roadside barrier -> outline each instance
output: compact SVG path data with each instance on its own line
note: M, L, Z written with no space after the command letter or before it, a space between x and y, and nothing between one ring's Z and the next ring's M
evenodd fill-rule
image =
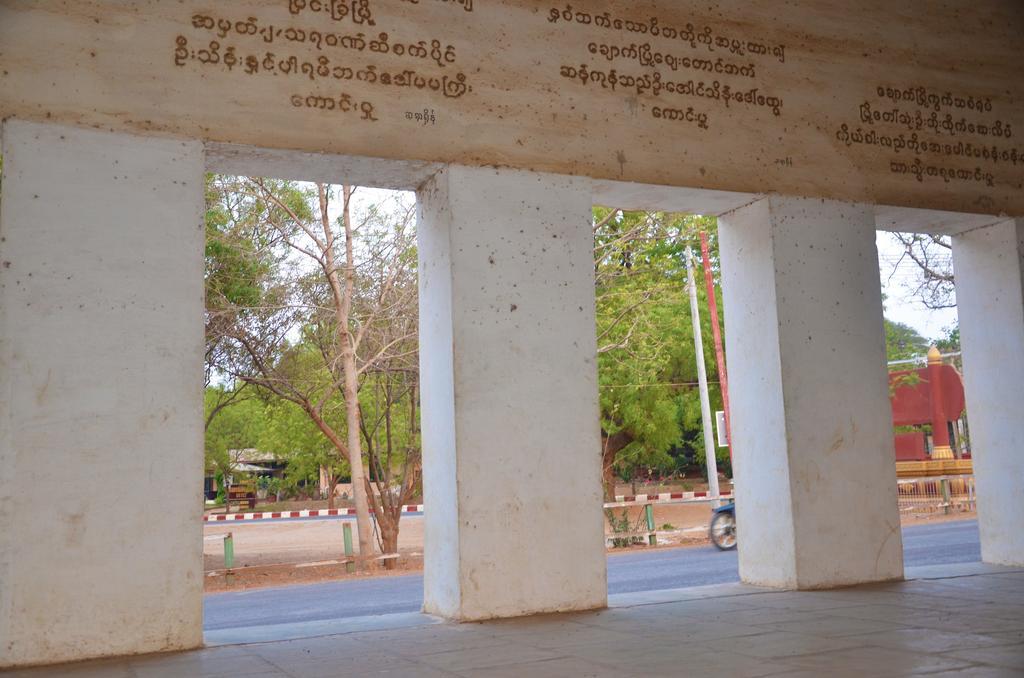
M652 504L710 503L714 500L708 492L686 492L682 493L665 493L650 495L617 495L614 502L605 503L603 508L616 508L634 506L642 506ZM718 498L724 500L733 499L733 492L721 492Z
M340 508L336 509L316 509L289 511L205 514L202 520L207 523L246 521L293 519L347 516L353 516L357 513L354 508ZM617 495L615 501L603 504L604 508L617 508L655 504L709 503L713 501L709 492L694 492L629 495ZM401 513L422 513L425 505L403 505ZM732 499L733 492L722 492L718 497L723 500Z
M346 516L355 516L357 511L353 508L341 508L339 509L303 510L295 511L261 512L217 514L206 514L203 518L203 522L227 522L257 520L270 520ZM423 505L407 505L402 507L402 513L418 513L423 511Z
M898 479L898 502L901 513L927 513L942 512L948 514L954 511L972 511L976 509L976 495L973 475L945 475Z

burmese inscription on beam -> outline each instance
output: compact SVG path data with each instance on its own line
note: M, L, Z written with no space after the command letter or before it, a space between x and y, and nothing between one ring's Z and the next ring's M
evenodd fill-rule
M1024 214L1024 6L1017 0L933 3L922 13L918 4L863 0L854 12L846 0L798 0L781 9L775 0L597 0L570 3L527 0L240 0L236 2L129 0L70 0L64 3L0 0L0 115L148 133L297 150L484 165L498 165L647 183L812 196L975 212Z
M177 67L222 70L242 76L240 82L251 76L287 79L295 83L292 94L286 99L290 106L352 115L356 120L378 122L373 95L361 100L336 87L354 82L371 90L379 97L400 94L402 89L425 90L452 99L460 98L470 91L465 74L456 70L457 53L454 45L435 39L401 40L378 28L369 0L355 0L350 4L336 0L286 0L289 14L305 21L276 24L251 16L229 16L230 4L219 13L196 13L190 16L191 33L186 30L175 37L173 60ZM375 63L374 56L394 56L395 67ZM472 0L462 6L472 12ZM402 0L417 5L420 0Z
M890 173L912 176L918 183L928 180L949 184L955 182L977 183L990 188L1012 176L1014 169L1024 165L1024 146L1014 139L1013 126L1003 111L995 110L992 98L961 93L933 91L921 86L890 86L879 84L875 93L858 106L856 119L841 123L835 138L846 147L862 146L877 149L880 155L888 158Z

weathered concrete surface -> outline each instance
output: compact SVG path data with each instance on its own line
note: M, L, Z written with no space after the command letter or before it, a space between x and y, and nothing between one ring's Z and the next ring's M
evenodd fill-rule
M882 310L872 209L868 206L818 200L771 197L722 216L719 221L731 397L741 577L746 582L773 586L823 588L903 577L891 416L888 402Z
M952 239L957 301L962 343L965 390L970 421L972 455L977 486L977 496L983 560L995 564L1024 565L1024 220L1017 219L970 231Z
M309 153L231 144L207 143L205 147L207 170L215 173L245 176L284 177L294 180L336 183L341 179L352 185L394 190L413 191L443 167L439 164L419 161L391 160L358 156L346 156L322 153Z
M600 473L590 189L586 180L505 170L485 170L453 166L439 174L420 191L420 327L424 472L425 534L425 611L454 619L469 620L601 607L607 602Z
M737 583L613 596L611 611L578 613L466 625L438 624L429 617L409 613L218 632L214 637L239 640L257 634L271 642L211 648L175 655L108 660L21 673L15 678L94 678L98 676L158 676L212 678L238 675L271 678L332 675L479 676L551 677L578 676L668 678L694 674L716 676L905 676L914 675L1019 676L1024 666L1024 647L1020 635L1024 610L1017 602L1024 594L1024 572L976 564L928 568L914 581L828 591L770 591Z
M203 295L203 151L198 143L148 139L8 120L3 126L3 194L0 219L0 666L189 648L201 645L201 534Z
M622 181L756 193L767 192L979 213L1024 214L1024 68L1024 11L1019 0L921 3L861 0L852 12L848 0L791 0L780 14L777 0L611 0L599 3L528 0L250 0L228 3L146 0L31 0L0 5L0 118L11 116L288 150L476 165L495 165Z

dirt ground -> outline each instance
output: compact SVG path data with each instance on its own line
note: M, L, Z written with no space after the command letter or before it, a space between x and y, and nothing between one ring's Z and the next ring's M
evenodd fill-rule
M372 563L369 570L348 574L345 565L343 525L347 523L352 526L354 548L358 554L358 539L354 521L332 520L302 520L271 522L245 521L230 523L209 523L204 526L204 548L205 592L214 592L317 582L348 578L407 574L422 570L423 516L408 516L402 519L399 540L400 555L393 570L384 569L382 563ZM235 564L230 579L224 573L223 539L212 538L231 533L234 545Z
M204 528L204 570L223 569L223 540L208 538L232 532L236 568L275 564L299 564L344 558L343 524L348 523L352 529L354 548L358 554L358 539L355 521L335 520L285 520L276 522L242 521L227 523L207 523ZM422 555L423 539L423 516L407 516L400 521L399 551L407 555Z
M655 528L658 532L658 546L696 545L708 543L707 532L711 514L710 504L670 504L653 506ZM612 509L617 516L621 516L624 510L628 512L631 531L643 532L647 530L643 507L631 507L624 509ZM605 528L606 534L610 534L611 530L606 519Z
M358 550L354 521L330 520L295 520L273 522L249 521L206 523L204 531L204 567L207 571L223 568L223 540L209 537L233 533L235 568L274 564L299 564L343 558L343 523L352 525L354 546ZM666 539L683 538L684 530L706 530L710 513L708 505L663 505L654 507L656 529L667 532ZM423 516L407 516L402 518L399 539L399 551L407 556L423 555ZM628 509L631 523L639 525L638 530L646 530L642 507Z
M205 590L209 592L246 589L343 579L406 574L422 570L423 538L423 516L407 516L402 519L399 541L400 555L393 570L386 570L378 563L368 572L346 573L344 561L342 520L209 523L204 527L204 548ZM658 547L634 546L635 551L653 549L707 545L707 528L711 513L709 504L668 504L654 506L655 526L658 532ZM902 516L902 525L909 525L975 518L974 512L956 512L949 515L939 513ZM232 581L228 582L223 569L223 540L209 538L229 533L233 535L235 559ZM629 507L631 530L647 531L642 507ZM353 520L353 536L355 541L355 525ZM612 532L606 523L606 533ZM623 509L615 511L620 516Z

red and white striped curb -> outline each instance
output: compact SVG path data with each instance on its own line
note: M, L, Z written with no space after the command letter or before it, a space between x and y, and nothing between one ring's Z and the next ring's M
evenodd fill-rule
M204 522L227 522L253 520L290 519L356 515L355 508L342 508L340 509L302 510L296 511L262 512L226 514L208 514L203 517ZM401 513L417 513L423 511L423 505L404 505Z
M617 495L614 503L605 504L605 508L629 505L651 504L658 503L664 504L693 502L698 504L712 500L710 493L705 491L695 491L691 492L632 495ZM720 492L719 499L733 499L733 492Z
M291 511L238 513L230 514L204 514L203 522L226 522L281 519L314 518L319 517L352 516L356 513L354 508L307 510ZM704 503L711 500L709 492L684 492L682 493L669 493L634 495L618 495L614 503L605 503L604 508L649 504ZM401 513L420 513L424 511L424 505L404 505ZM720 499L730 499L734 496L730 491L719 494Z

